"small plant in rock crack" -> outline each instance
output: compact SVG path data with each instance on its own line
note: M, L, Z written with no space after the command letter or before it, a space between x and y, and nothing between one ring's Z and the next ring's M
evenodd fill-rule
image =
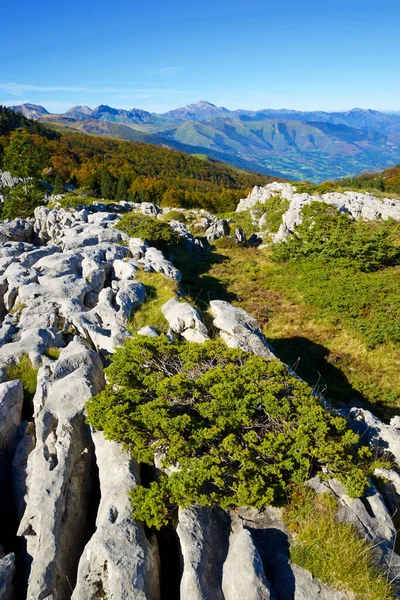
M132 493L134 517L158 528L167 523L175 507L196 504L206 506L218 505L227 509L243 505L261 508L272 503L282 503L286 497L286 486L291 483L300 483L322 468L342 481L352 496L361 496L368 482L358 456L358 436L347 428L346 421L325 409L306 384L291 375L283 363L228 348L218 341L211 341L202 345L194 343L170 343L164 335L155 339L143 337L128 340L124 346L117 350L107 371L109 383L106 389L87 403L89 423L96 429L103 429L106 437L123 443L139 462L153 464L155 457L162 458L164 466L175 466L170 477L163 475L148 488L137 486Z

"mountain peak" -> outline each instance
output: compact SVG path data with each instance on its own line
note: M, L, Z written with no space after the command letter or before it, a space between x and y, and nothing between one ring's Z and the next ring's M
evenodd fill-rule
M37 120L44 115L50 114L43 106L29 103L22 103L24 104L11 106L9 107L16 112L20 112L26 117L35 120Z

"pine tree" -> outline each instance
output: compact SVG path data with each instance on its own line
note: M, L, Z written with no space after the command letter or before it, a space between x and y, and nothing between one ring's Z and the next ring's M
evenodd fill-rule
M65 192L65 186L62 177L59 175L61 174L57 174L54 181L53 189L53 193L56 194L61 194Z
M123 172L123 174L122 172L118 181L116 199L120 201L123 200L127 200L128 198L129 193L129 189L131 182L131 178L128 174Z
M4 169L9 171L12 175L25 178L30 177L37 177L39 174L39 167L36 163L34 157L36 153L35 145L31 137L22 131L17 131L12 137L10 142L4 154Z
M111 174L108 169L104 168L101 173L100 187L101 191L101 196L105 199L115 199L115 180Z

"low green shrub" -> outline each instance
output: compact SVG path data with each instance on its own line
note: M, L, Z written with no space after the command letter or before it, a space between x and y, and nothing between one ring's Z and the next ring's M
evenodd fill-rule
M304 206L302 210L303 221L295 230L295 235L290 236L288 240L275 245L272 257L278 261L297 261L302 259L319 257L328 262L340 259L356 270L368 272L377 270L384 266L388 266L400 263L400 248L394 244L396 239L398 226L392 222L386 222L374 223L355 220L346 214L339 213L336 208L321 202L314 202L310 205Z
M174 231L170 225L155 218L135 213L127 213L120 219L116 225L118 229L126 233L131 237L136 237L144 239L148 241L150 245L155 247L163 251L176 247L180 244L180 237Z
M289 207L290 201L281 197L280 195L274 195L263 203L259 203L254 207L253 212L258 219L265 215L264 219L265 223L265 228L272 233L276 233L278 230L282 222L282 215L286 212Z
M184 224L187 222L187 218L186 218L185 214L180 211L176 210L172 210L168 212L164 214L163 213L161 220L164 222L169 222L173 220L180 222Z
M346 484L349 495L360 496L366 487L366 477L359 463L358 436L347 428L346 421L326 410L305 383L291 375L283 364L227 347L215 340L202 345L193 343L170 343L164 335L155 339L138 337L129 341L113 355L112 364L107 370L109 383L104 391L87 402L88 421L96 429L103 429L106 437L124 443L139 462L152 464L156 455L160 455L165 466L179 465L178 470L152 483L149 488L137 486L131 494L135 518L158 528L165 524L176 507L194 504L209 506L216 504L226 509L244 505L261 508L269 504L285 502L287 485L294 482L301 483L323 467ZM369 451L362 447L363 455Z

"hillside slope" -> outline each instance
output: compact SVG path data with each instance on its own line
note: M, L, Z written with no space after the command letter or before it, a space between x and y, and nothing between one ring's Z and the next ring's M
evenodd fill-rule
M52 115L40 107L29 105L16 106L15 109L30 114L36 119L68 125L74 124L94 133L102 132L124 139L138 139L139 133L130 133L129 128L186 145L185 151L204 154L227 161L236 166L255 169L296 180L307 180L315 182L357 175L366 171L374 171L396 164L400 159L400 116L367 109L356 108L345 112L278 110L265 109L257 111L241 110L230 110L202 101L161 114L150 113L139 109L124 110L102 105L92 109L88 107L74 107L62 115Z

